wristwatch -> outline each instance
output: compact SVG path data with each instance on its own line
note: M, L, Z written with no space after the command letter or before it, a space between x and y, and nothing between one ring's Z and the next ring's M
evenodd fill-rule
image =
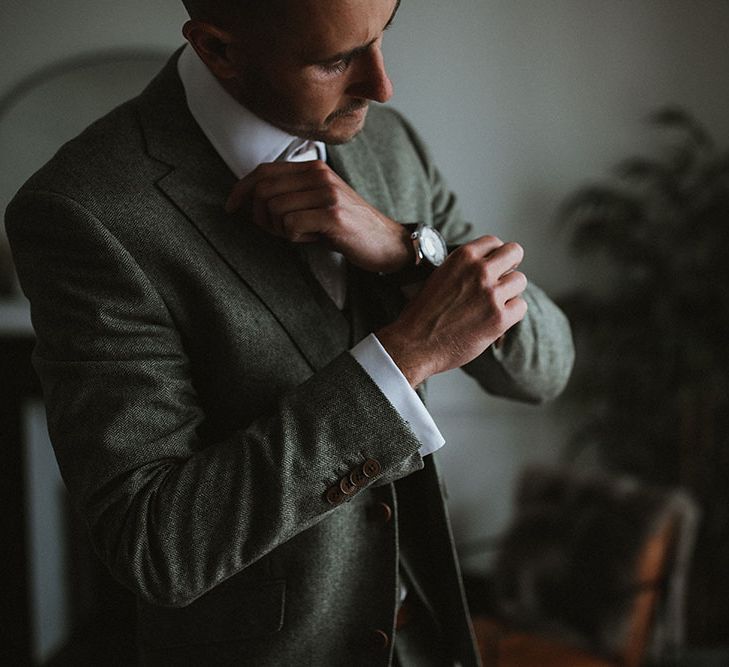
M445 260L448 253L446 241L437 229L422 223L412 225L406 225L411 231L410 238L414 248L415 254L415 266L432 269L439 267Z

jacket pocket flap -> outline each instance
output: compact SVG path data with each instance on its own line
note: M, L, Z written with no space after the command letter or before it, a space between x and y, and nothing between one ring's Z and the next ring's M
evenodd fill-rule
M285 597L285 580L272 581L255 587L242 587L234 585L234 579L218 586L185 607L174 608L153 606L143 602L139 605L139 640L146 649L170 648L178 646L241 640L279 631L282 627Z

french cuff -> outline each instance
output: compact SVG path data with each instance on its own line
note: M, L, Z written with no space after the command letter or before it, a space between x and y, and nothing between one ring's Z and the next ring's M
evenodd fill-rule
M370 334L349 351L356 361L361 365L392 405L409 425L421 445L418 452L423 457L436 451L444 445L445 441L432 418L417 394L374 334Z

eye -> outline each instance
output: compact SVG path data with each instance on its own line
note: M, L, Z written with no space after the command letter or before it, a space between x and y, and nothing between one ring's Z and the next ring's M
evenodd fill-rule
M352 61L352 57L348 57L329 63L324 63L319 65L320 69L325 73L334 75L343 73L347 70L350 65Z

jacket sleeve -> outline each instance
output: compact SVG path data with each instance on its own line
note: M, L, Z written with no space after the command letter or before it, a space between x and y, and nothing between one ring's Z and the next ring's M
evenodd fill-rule
M565 387L572 371L574 359L574 351L569 323L560 309L537 286L529 285L523 296L529 308L524 319L507 332L500 347L491 346L472 362L463 367L464 371L475 378L484 389L496 395L533 403L540 403L556 397Z
M498 350L491 346L475 360L462 368L470 375L474 377L485 390L496 395L528 402L539 403L556 397L566 386L574 364L574 348L569 322L562 312L540 288L530 284L523 295L529 309L525 318L505 335L503 344ZM409 123L398 114L398 118L403 125L419 157L429 184L433 225L438 228L449 243L461 241L471 230L473 225L463 221L455 195L449 188L433 161L427 148Z
M30 301L37 343L33 361L43 386L50 435L64 480L89 527L95 548L117 578L153 605L184 606L337 509L326 500L327 488L370 458L378 462L382 471L372 479L376 484L404 476L422 467L418 440L365 372L347 352L341 355L245 428L213 443L202 439L200 426L204 417L190 374L183 341L160 294L126 249L97 219L69 198L56 193L24 191L8 207L6 222L21 285Z

